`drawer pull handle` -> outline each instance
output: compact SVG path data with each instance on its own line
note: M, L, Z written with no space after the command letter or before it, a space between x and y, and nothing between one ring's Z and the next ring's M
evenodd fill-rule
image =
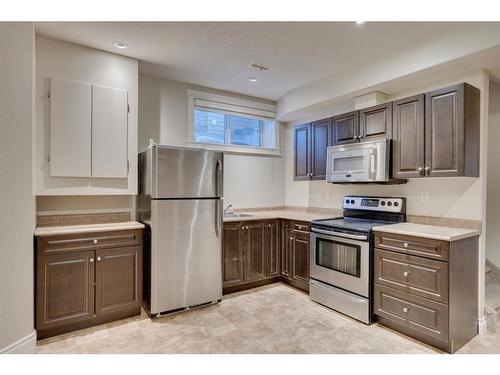
M404 242L403 247L406 248L410 245L406 242Z
M101 257L99 255L97 258L97 261L101 261Z
M96 240L95 238L93 241L93 244L97 244L98 242L97 238Z
M403 310L404 313L408 313L409 309L408 307L404 307Z
M94 261L94 258L90 258L89 261L91 263L95 262Z
M238 260L237 256L236 258L232 258L232 261L237 261Z
M411 273L409 271L405 271L404 273L403 271L403 275L406 279L409 275Z

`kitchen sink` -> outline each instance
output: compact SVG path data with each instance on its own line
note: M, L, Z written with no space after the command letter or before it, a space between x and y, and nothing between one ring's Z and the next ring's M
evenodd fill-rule
M252 215L240 213L224 213L224 218L238 218L247 217L251 217Z

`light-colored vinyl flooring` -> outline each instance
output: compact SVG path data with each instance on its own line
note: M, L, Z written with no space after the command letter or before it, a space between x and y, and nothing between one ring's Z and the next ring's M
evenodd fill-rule
M377 324L365 325L311 301L307 295L283 284L278 283L226 296L220 304L151 320L145 315L95 327L39 341L37 347L38 353L201 353L383 353L431 354L439 351ZM500 353L500 334L486 334L475 338L457 353Z

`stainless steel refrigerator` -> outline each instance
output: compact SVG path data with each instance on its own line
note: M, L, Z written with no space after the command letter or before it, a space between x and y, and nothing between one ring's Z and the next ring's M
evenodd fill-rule
M147 150L139 155L139 192L137 204L138 219L146 225L144 260L144 306L150 316L177 311L219 301L222 296L222 275L221 266L222 244L223 202L223 153L199 149L164 146L151 143Z

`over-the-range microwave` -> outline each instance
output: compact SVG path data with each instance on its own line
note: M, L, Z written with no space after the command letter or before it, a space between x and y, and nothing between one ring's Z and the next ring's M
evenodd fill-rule
M351 144L332 146L327 148L327 182L334 183L380 182L381 183L390 181L390 170L391 142L388 138L383 140L370 141Z

